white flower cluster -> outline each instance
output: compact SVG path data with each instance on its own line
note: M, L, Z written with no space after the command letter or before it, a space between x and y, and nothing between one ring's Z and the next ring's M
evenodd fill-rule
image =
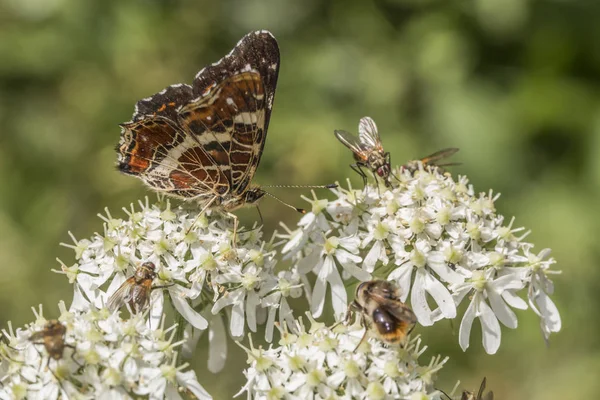
M109 212L101 216L105 229L90 239L77 240L72 236L76 262L69 266L61 262L61 271L74 286L74 299L68 311L62 304L60 322L50 326L39 312L36 322L24 329L2 331L7 343L0 343L0 399L115 398L179 398L182 393L202 399L210 398L185 364L177 365L178 353L191 354L202 332L209 331L209 371L218 372L225 366L228 336L241 340L247 329L256 333L259 324L265 324L266 340L271 342L275 325L281 328L280 348L246 348L251 366L245 371L248 381L242 390L251 399L351 399L440 399L442 394L432 387L433 377L446 361L436 358L426 367L416 362L424 350L418 337L409 339L404 347L388 347L373 338L356 349L365 328L341 323L333 330L313 321L324 313L328 287L334 315L339 320L348 310L347 286L377 278L396 282L402 303L408 299L421 327L430 326L441 320L457 318L460 304L467 301L458 332L460 346L466 351L474 319L480 319L484 349L490 354L497 352L501 341L501 324L513 329L518 326L514 309L532 309L540 318L544 338L561 329L560 315L550 296L553 292L550 250L533 253L533 245L524 240L527 234L496 213L494 203L498 197L491 192L476 194L465 177L454 178L438 168L421 164L394 170L388 187L367 185L364 189L332 189L336 199L304 198L313 206L293 230L277 235L281 242L263 241L261 228L234 230L232 216L210 210L198 216L198 210L174 209L163 199L152 205L147 200L125 210L127 218L113 218ZM310 304L310 330L295 318L288 300L304 295ZM165 330L165 299L172 305L177 325ZM292 260L288 269L280 266L276 246L280 246L283 259ZM133 308L124 320L115 310L120 306Z
M147 198L137 211L132 204L131 209L125 209L129 219L113 218L108 211L101 218L105 221L103 235L97 234L90 240L77 240L73 237L74 245L67 245L75 250L77 262L71 266L62 265L62 270L75 285L75 296L71 309L83 311L106 306L108 299L143 262L153 262L158 273L153 285L162 289L152 290L150 302L150 326L157 326L163 315L164 292L168 292L173 307L196 332L187 331L191 341L185 345L187 352L191 351L199 337L198 330L209 329L210 348L209 369L215 373L223 368L226 357L226 336L222 316L228 316L231 337L242 338L246 326L255 333L258 323L267 321L267 335L271 337L278 309L281 321L292 321L292 314L286 298L301 295L299 277L287 272L275 273L275 254L270 244L261 240L261 228L237 232L236 247L232 243L233 234L231 217L210 211L197 217L197 209L189 213L181 207L172 210L168 201L150 205Z
M279 346L267 349L255 348L251 343L250 348L243 347L247 353L249 366L245 371L247 382L238 395L247 391L247 398L256 400L297 399L362 399L377 400L390 399L429 400L442 398L442 393L434 388L432 383L438 371L448 359L433 358L428 365L419 365L418 359L426 349L418 336L408 340L404 347L386 346L377 339L366 340L358 347L365 329L357 324L349 325L341 324L332 329L314 321L307 312L311 325L308 330L299 319L295 324L294 333L289 332L284 325Z
M391 188L368 186L363 190L337 188L334 192L338 197L333 200L319 199L313 194L313 199L306 198L313 210L302 218L297 229L280 236L284 239L282 252L294 261L292 270L301 276L314 318L323 313L327 287L331 289L331 300L336 319L345 314L348 303L346 288L351 279L365 281L374 276L394 281L398 284L404 302L410 294L410 303L421 326L429 326L444 318L453 319L457 317L457 308L466 297L470 302L460 324L459 341L464 351L468 347L471 327L475 317L481 321L484 347L489 354L496 353L501 341L500 322L508 328L517 328L517 318L511 308L526 309L528 304L517 294L526 287L529 303L541 320L541 327L546 339L551 332L558 332L561 327L560 314L549 296L553 291L550 266L555 263L546 249L537 254L532 252L533 245L524 241L527 233L517 236L524 228L512 228L513 220L506 226L504 217L496 213L494 202L499 197L491 192L476 194L466 177L456 179L436 167L425 166L421 163L415 171L400 167L395 170ZM309 273L317 276L311 292Z
M4 341L0 342L0 399L30 399L34 400L75 399L131 399L146 395L148 399L181 398L179 393L189 393L199 399L212 399L198 382L192 370L185 371L187 364L178 365L176 348L182 342L173 342L174 326L164 330L164 324L150 330L141 314L125 321L105 310L91 310L86 313L70 312L60 303L61 315L58 321L46 321L41 309L36 313L36 321L25 328L13 331L12 326L2 331Z

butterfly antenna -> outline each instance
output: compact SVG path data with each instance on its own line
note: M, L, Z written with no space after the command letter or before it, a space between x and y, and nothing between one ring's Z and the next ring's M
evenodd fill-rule
M277 188L305 188L324 189L334 189L338 187L338 185L336 184L329 184L325 185L261 185L262 187ZM273 197L275 196L270 195Z
M285 202L274 195L270 193L265 191L264 193L269 196L273 198L282 204L288 207L293 209L298 212L302 214L306 214L308 212L304 209L295 207L296 206L289 205L291 204Z

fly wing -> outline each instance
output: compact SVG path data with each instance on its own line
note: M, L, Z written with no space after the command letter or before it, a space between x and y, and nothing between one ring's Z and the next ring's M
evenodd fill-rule
M34 333L29 337L29 341L34 342L36 342L42 340L44 337L44 331L40 331L35 333Z
M143 311L148 304L151 291L152 287L152 279L146 279L139 284L135 285L131 291L131 295L129 300L132 311L136 313Z
M379 304L385 305L386 310L395 318L400 321L403 321L413 325L417 322L416 316L409 306L397 299L390 299L381 297Z
M417 321L416 315L414 313L407 305L397 300L395 306L389 308L390 314L401 321L405 321L412 325L414 325Z
M110 313L112 313L120 308L131 299L132 289L135 284L135 277L130 277L112 294L108 300L106 305Z
M359 137L360 141L364 148L376 149L383 152L381 141L376 124L370 117L362 117L359 123Z
M335 130L334 133L337 139L341 142L352 151L357 159L360 160L366 161L368 157L367 149L363 143L354 135L346 131L342 130Z
M434 164L438 161L449 157L459 151L459 149L457 148L445 148L423 158L420 160L425 164ZM452 165L450 164L444 164L447 165Z

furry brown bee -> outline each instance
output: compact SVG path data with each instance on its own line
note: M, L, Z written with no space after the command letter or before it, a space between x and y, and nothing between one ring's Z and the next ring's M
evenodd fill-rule
M157 275L155 264L151 262L146 262L137 268L133 276L129 277L109 298L107 304L107 308L111 313L119 309L126 304L129 304L131 312L136 313L143 311L148 306L153 282Z
M354 301L350 307L362 313L363 319L363 323L368 322L372 328L383 341L389 344L401 344L412 330L417 321L416 316L410 308L400 300L399 290L397 286L392 282L384 280L373 280L364 282L357 286ZM367 331L361 341L364 341Z
M403 165L402 168L409 171L413 174L419 169L419 162L422 163L425 168L428 166L436 167L440 167L453 166L460 165L460 163L447 163L439 164L438 162L455 154L460 149L456 148L446 148L441 150L422 158L419 160L412 160Z
M45 349L51 359L58 360L62 358L65 347L73 347L66 344L65 341L66 327L57 320L50 320L49 319L42 330L31 335L29 339L32 343L44 345Z
M478 392L477 396L475 397L474 393L465 390L462 394L461 399L462 400L493 400L494 396L492 391L488 392L484 397L483 393L485 389L486 385L486 378L484 377Z
M366 186L367 177L361 167L365 167L371 170L374 174L382 179L387 187L390 187L389 177L391 173L390 160L390 153L384 151L380 137L375 122L369 117L363 117L359 123L359 132L358 137L344 130L335 130L334 133L338 140L352 151L356 164L351 165L351 168L357 172L362 178Z

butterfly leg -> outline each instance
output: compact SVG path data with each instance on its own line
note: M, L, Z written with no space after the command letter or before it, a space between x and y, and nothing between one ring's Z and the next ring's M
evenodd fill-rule
M234 214L230 212L226 213L233 219L234 223L232 239L232 248L234 252L237 247L237 232L239 221L238 217Z
M204 214L207 209L209 209L212 204L216 201L218 197L214 196L207 202L199 212L193 222L190 226L186 232L186 236L188 234L197 222L199 220L200 216Z

